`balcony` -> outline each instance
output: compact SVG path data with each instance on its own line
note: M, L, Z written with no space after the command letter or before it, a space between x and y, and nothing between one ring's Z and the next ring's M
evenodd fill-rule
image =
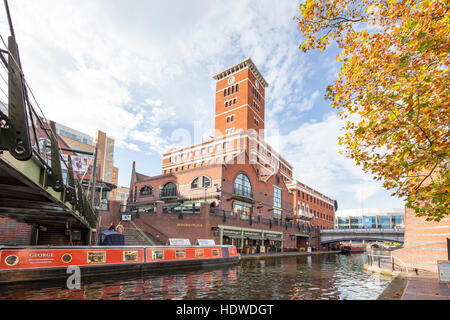
M301 217L312 219L314 218L314 214L308 212L303 210L299 210L298 212L298 216Z

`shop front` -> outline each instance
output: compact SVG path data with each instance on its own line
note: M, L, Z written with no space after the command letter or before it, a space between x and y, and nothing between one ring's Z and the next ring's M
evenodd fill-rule
M307 249L310 245L309 240L309 234L295 233L296 241L296 246L298 251L307 251Z
M284 240L283 237L283 233L281 232L266 232L264 235L265 240L264 241L265 249L266 253L275 252L282 252L282 244Z
M239 253L246 254L250 254L274 252L281 252L282 250L283 233L273 231L269 232L265 231L267 230L236 227L232 226L220 225L218 226L219 232L220 244L222 245L226 244L235 245Z

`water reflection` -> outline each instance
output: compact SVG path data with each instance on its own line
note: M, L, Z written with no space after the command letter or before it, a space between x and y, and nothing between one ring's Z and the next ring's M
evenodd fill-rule
M137 275L125 275L82 279L81 289L70 290L66 288L65 281L39 282L8 285L0 285L0 299L68 299L72 300L123 299L127 300L144 299L255 299L287 300L312 299L353 299L376 299L393 278L377 274L370 274L363 271L364 254L352 255L332 255L304 256L262 260L245 260L238 265L216 269L187 269L172 271L160 271Z

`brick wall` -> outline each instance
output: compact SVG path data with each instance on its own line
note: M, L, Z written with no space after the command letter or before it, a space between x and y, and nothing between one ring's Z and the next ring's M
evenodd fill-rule
M31 236L32 226L28 224L19 222L15 220L8 218L4 217L0 217L0 245L30 245L31 241Z
M438 222L434 222L426 221L424 217L416 217L415 212L410 209L406 209L404 222L405 226L405 237L404 248L395 251L391 254L398 258L406 264L410 270L414 268L437 272L437 260L449 260L448 256L447 239L450 238L450 218L445 218Z

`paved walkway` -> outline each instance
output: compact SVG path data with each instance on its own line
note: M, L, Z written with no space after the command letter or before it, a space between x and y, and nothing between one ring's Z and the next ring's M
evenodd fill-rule
M420 273L418 275L414 274L409 276L406 285L400 300L450 300L450 284L440 283L439 280L438 275L435 273L418 272Z
M450 300L450 284L439 283L438 275L435 273L421 271L418 275L409 271L407 275L403 273L397 276L378 298L377 300Z

